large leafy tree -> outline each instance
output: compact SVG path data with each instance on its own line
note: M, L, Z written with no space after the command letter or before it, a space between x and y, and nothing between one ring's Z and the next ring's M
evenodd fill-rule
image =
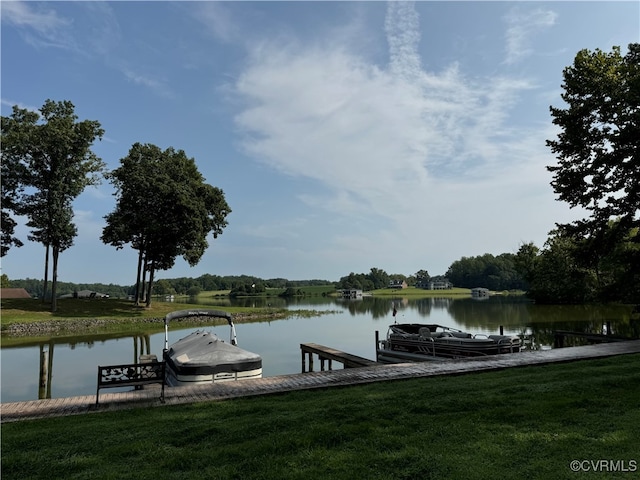
M20 206L20 198L24 190L25 177L27 173L26 166L23 160L27 154L27 149L31 142L31 136L33 132L33 126L38 122L38 113L14 107L12 117L1 117L1 132L0 143L1 159L0 163L1 187L1 256L5 256L12 246L19 247L23 245L22 241L14 236L17 223L11 214L19 214Z
M2 151L2 158L0 162L0 176L2 180L1 188L0 235L0 256L5 256L9 251L12 246L19 247L23 245L22 241L18 238L14 236L17 223L12 216L12 213L16 213L17 206L16 202L18 195L21 190L20 176L15 164L15 158L3 148ZM4 121L3 116L3 133L0 143L5 147Z
M74 105L69 101L58 102L47 100L37 113L14 106L12 116L2 119L3 143L3 161L5 150L10 161L10 166L20 187L12 190L21 194L13 197L11 205L14 212L28 217L28 226L32 228L29 240L41 242L45 247L44 301L46 296L50 255L52 260L52 311L56 310L56 291L59 254L71 246L77 231L73 221L72 203L87 186L99 183L104 164L91 149L92 143L104 133L98 121L88 120L78 121Z
M532 243L521 246L517 256L516 263L530 282L529 289L529 295L540 303L582 303L594 300L596 293L596 287L595 276L592 270L584 267L579 261L577 253L581 246L579 241L575 238L569 237L563 230L557 230L552 232L541 252Z
M629 45L627 54L623 56L619 47L613 47L612 52L581 50L576 56L573 64L563 70L562 98L566 104L565 108L551 107L552 122L561 128L557 139L546 141L559 162L546 168L553 173L552 185L560 200L568 202L573 207L579 206L589 211L589 218L578 221L564 227L570 234L578 233L592 237L607 252L615 245L607 244L609 223L611 219L617 218L618 239L628 234L630 229L638 226L640 210L640 168L640 44L634 43Z
M117 204L115 210L105 217L107 224L101 237L104 243L120 248L129 243L138 253L138 259L136 283L136 304L144 297L150 306L155 270L167 270L173 266L177 257L182 256L192 267L198 263L208 246L207 236L211 233L215 239L227 225L226 217L231 211L225 199L223 191L206 183L197 168L194 159L188 158L184 151L170 148L163 151L155 145L135 143L127 156L121 159L121 166L108 175L116 190Z

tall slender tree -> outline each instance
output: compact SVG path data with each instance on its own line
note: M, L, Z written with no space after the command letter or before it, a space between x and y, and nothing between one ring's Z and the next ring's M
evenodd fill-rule
M46 297L50 254L53 262L51 306L53 312L57 309L56 290L59 254L71 246L77 233L73 220L72 202L90 185L95 185L100 182L105 163L90 149L95 140L101 138L104 132L97 121L91 120L78 121L74 105L69 101L46 100L39 114L14 106L12 116L3 120L3 130L17 132L10 145L14 157L12 166L20 169L20 180L26 191L16 203L15 211L30 218L28 224L32 229L29 239L42 243L45 247L44 299Z
M136 286L136 304L143 300L150 306L155 270L168 270L173 266L177 257L181 256L192 266L198 264L208 245L207 237L211 232L216 239L227 225L226 217L231 211L225 199L223 191L206 183L198 170L194 159L187 157L184 151L170 148L163 151L155 145L135 143L131 148L128 155L120 160L121 166L108 175L116 190L117 204L115 210L105 217L107 224L101 237L104 243L120 248L127 244L138 251Z

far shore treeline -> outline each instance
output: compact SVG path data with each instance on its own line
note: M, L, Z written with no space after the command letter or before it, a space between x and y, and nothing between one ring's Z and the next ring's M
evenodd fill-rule
M303 287L329 286L335 289L357 289L368 291L388 288L392 281L405 282L407 286L414 286L428 288L429 281L448 280L454 287L471 288L479 286L499 291L510 290L527 291L527 282L515 271L516 257L513 253L496 256L486 254L478 257L464 258L453 263L445 275L430 276L426 269L420 270L412 275L390 274L379 268L373 268L367 273L350 273L336 281L324 279L292 280L284 278L275 278L263 279L257 276L245 275L224 276L205 274L195 278L185 277L160 279L155 282L153 288L153 295L180 295L195 296L203 292L217 292L221 295L241 296L264 295L271 289L285 290L288 296L303 294L299 289ZM59 281L58 286L58 295L67 295L86 290L106 295L113 298L126 298L135 294L136 286L98 283L76 283ZM31 296L40 298L44 292L44 281L36 279L10 279L4 273L1 278L3 287L24 288Z

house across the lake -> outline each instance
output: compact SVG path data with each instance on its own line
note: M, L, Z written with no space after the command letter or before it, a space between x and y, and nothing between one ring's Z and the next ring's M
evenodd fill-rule
M21 298L31 298L31 295L23 288L0 288L0 298L6 299Z
M408 285L407 285L406 281L398 279L394 279L390 281L388 288L397 289L402 289L407 288Z
M430 290L443 290L452 289L453 285L447 278L443 277L433 277L426 281L422 281L416 285L419 288Z

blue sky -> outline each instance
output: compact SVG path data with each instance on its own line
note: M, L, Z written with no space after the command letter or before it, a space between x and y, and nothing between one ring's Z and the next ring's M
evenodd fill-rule
M640 2L620 2L34 2L2 1L1 115L10 115L13 104L36 111L48 99L73 101L80 119L100 120L106 135L93 149L114 170L135 141L183 150L194 159L209 184L222 188L232 210L224 234L214 240L196 268L178 258L173 269L158 273L156 278L197 277L203 274L338 280L351 272L366 273L373 267L408 276L424 268L432 275L444 274L452 262L466 256L515 252L524 241L542 246L555 222L569 222L582 214L555 200L545 167L556 161L544 142L559 133L550 120L549 105L561 106L562 71L582 48L606 50L640 41ZM116 207L112 187L105 181L101 186L87 189L74 204L78 233L74 246L61 254L58 277L61 281L130 284L135 282L136 254L129 247L119 251L100 242L105 216ZM10 279L43 277L44 248L28 241L23 221L16 232L26 243L2 258L2 270Z

